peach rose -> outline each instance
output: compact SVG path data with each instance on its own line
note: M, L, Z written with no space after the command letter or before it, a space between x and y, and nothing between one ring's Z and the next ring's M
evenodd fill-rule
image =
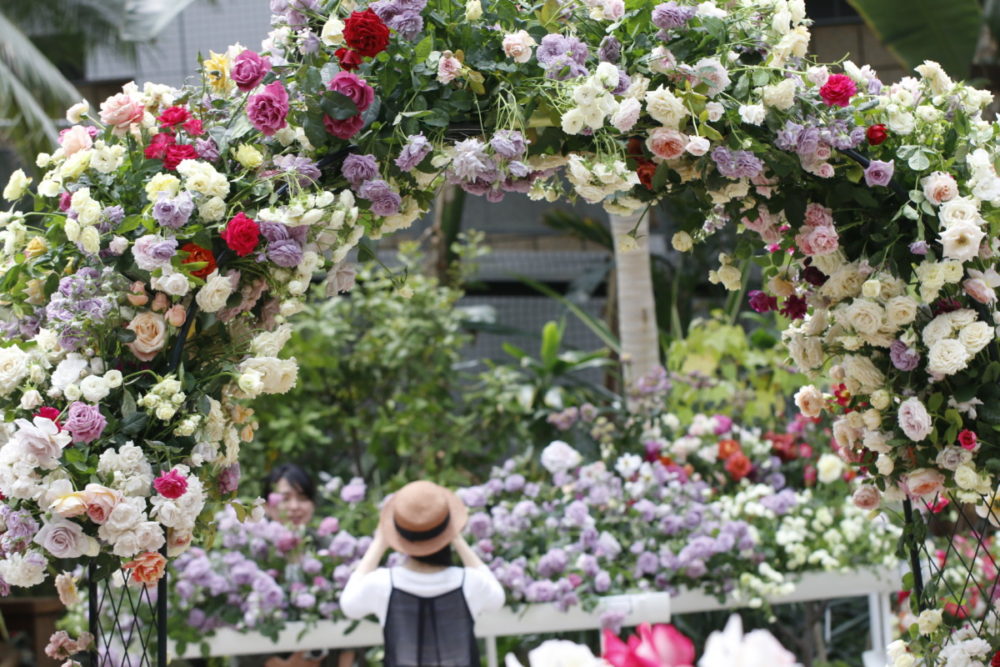
M936 171L921 180L924 195L932 204L937 205L950 200L958 196L958 189L956 181L951 175L941 171Z
M64 572L56 576L55 584L60 601L67 607L69 607L80 602L78 591L76 584L76 579L70 574Z
M178 327L182 326L186 319L186 310L179 304L177 304L168 309L165 314L165 318L171 326Z
M85 127L79 125L75 125L60 134L59 143L67 157L68 157L82 150L88 149L92 147L93 143L92 137Z
M106 99L101 105L100 118L103 123L113 126L116 134L123 134L131 124L140 122L144 115L144 107L139 101L124 93L120 93Z
M178 531L172 527L168 529L167 543L168 557L175 557L185 552L191 546L193 535L190 531Z
M146 304L150 300L145 290L145 284L141 281L135 281L130 288L130 292L126 296L131 305L138 307Z
M81 492L73 492L59 497L50 505L49 510L58 515L64 518L69 518L81 515L86 512L87 506L85 498Z
M799 389L794 398L796 406L804 416L811 418L819 417L825 407L825 403L822 392L812 385L808 385Z
M147 551L138 555L135 559L122 565L122 569L131 570L131 581L141 584L147 587L151 587L155 585L163 575L166 567L167 559L159 553Z
M676 130L664 127L654 129L646 142L647 146L654 155L667 160L676 158L683 154L688 144L689 140L688 136Z
M926 500L931 500L942 490L945 479L943 475L938 471L926 468L920 468L909 473L905 479L906 488L911 496L920 497Z
M122 501L123 497L119 491L97 484L92 483L87 485L82 493L87 504L86 509L88 516L93 523L103 524L116 506Z
M142 361L151 361L164 346L166 341L166 325L164 317L157 313L143 312L136 315L126 327L135 332L137 338L127 345L134 355Z
M875 486L869 485L861 485L853 494L852 499L855 505L862 510L872 510L878 507L881 499L881 495L879 491Z
M529 61L532 55L532 48L538 43L524 30L520 30L504 37L502 44L505 54L518 63L525 63Z
M965 280L962 284L964 290L968 295L979 303L988 304L996 300L996 291L986 283L983 279L977 278L970 278Z

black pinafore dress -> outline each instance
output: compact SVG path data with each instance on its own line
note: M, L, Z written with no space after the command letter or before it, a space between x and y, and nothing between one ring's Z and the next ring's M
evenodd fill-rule
M384 631L385 652L384 667L479 667L480 661L478 647L474 633L474 620L465 599L463 589L465 572L463 567L462 583L455 589L434 597L421 597L401 590L392 585Z

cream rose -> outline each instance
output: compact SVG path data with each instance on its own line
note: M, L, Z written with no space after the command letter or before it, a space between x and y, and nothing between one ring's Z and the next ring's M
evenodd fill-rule
M3 191L3 197L9 201L15 201L23 196L32 180L25 173L22 169L17 169L11 175Z
M220 275L217 269L206 278L205 285L200 288L195 298L199 307L206 313L214 313L223 308L234 291L230 277Z
M958 196L958 187L956 181L950 174L940 171L936 171L921 180L924 196L935 206L951 200Z
M839 480L844 470L844 464L841 458L834 454L828 453L823 453L817 462L817 477L818 481L825 484L832 483Z
M916 301L910 297L906 296L897 296L890 299L886 305L886 318L889 325L895 329L908 325L914 321L916 317L918 309L918 305Z
M30 358L29 354L16 345L0 348L0 396L7 396L14 392L28 375L30 370L29 364Z
M865 484L856 489L852 497L853 502L859 509L866 510L872 510L878 507L881 500L881 494L875 486Z
M796 95L796 89L795 80L791 78L787 78L777 84L768 85L764 87L762 93L762 99L764 104L769 107L773 107L781 110L785 110L791 107L794 103Z
M882 327L885 319L885 312L882 307L872 301L865 299L856 299L846 308L845 317L847 323L859 333L868 334L874 334Z
M795 403L799 410L805 417L815 418L820 416L823 410L825 403L822 392L813 385L808 385L799 389L794 396Z
M964 326L959 333L958 339L971 356L978 353L990 343L994 338L995 333L994 328L984 322L978 321Z
M979 226L972 222L962 221L953 224L945 228L939 235L939 241L942 246L943 257L963 262L971 260L978 256L981 242L987 234Z
M846 355L842 364L845 374L845 383L852 394L869 394L884 387L885 379L883 375L868 357L856 355Z
M272 357L253 357L242 362L239 367L240 373L246 375L259 374L261 383L260 392L270 394L283 394L295 386L298 369L295 359L283 360Z
M952 375L966 368L971 357L969 352L960 340L949 338L944 338L934 343L929 349L927 369L930 373L941 375Z
M66 156L68 157L80 151L91 148L93 144L93 140L90 134L85 127L79 125L75 125L62 133L59 139L59 142Z
M160 314L147 311L136 315L126 327L136 333L135 341L128 343L128 347L137 358L143 361L151 361L166 344L166 323L164 317Z
M645 96L647 111L652 118L668 128L678 129L680 122L689 114L683 102L679 99L668 89L661 85L655 89L647 92Z

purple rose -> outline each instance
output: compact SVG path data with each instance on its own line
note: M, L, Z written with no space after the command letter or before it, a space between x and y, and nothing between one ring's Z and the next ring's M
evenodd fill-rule
M594 588L597 593L606 593L611 587L611 579L609 573L601 569L594 578Z
M351 99L354 103L359 113L363 112L368 109L374 100L374 90L362 79L350 72L340 70L327 84L328 89L342 94Z
M223 494L228 494L237 490L241 476L241 470L239 462L225 467L219 472L218 483L219 492Z
M925 241L916 241L907 246L911 253L922 256L927 254L929 250L929 244Z
M186 191L179 194L175 197L170 197L168 193L161 191L158 195L158 199L152 210L153 217L163 226L176 230L186 224L194 210L194 203L190 193Z
M378 215L383 216L387 216L392 215L398 212L401 204L401 196L393 190L386 181L379 179L373 179L365 182L360 188L358 192L359 196L371 202L371 210Z
M271 136L287 125L286 119L289 109L287 92L280 82L276 81L267 85L261 93L250 96L247 105L247 115L252 125L266 136Z
M365 155L351 154L346 157L343 163L341 170L343 175L355 190L364 182L375 178L379 174L377 161L373 155Z
M343 501L349 503L357 503L364 499L366 491L366 485L363 479L359 477L353 477L349 483L345 485L341 490L340 496Z
M76 401L69 408L67 418L64 427L72 436L74 442L88 444L98 439L107 425L107 420L100 412L99 407Z
M514 159L523 156L526 149L526 143L522 134L518 131L506 130L498 130L490 140L490 144L496 154L509 159Z
M873 159L864 171L864 175L866 183L869 187L880 186L885 186L889 184L894 172L894 159L887 162Z
M493 533L492 522L488 514L482 512L478 512L469 517L467 526L471 534L478 539L482 540L490 536Z
M133 245L132 252L137 266L142 270L153 271L169 264L176 251L177 245L176 239L165 239L158 235L145 235L137 240Z
M292 239L286 239L277 241L268 244L267 251L267 258L275 264L285 268L292 268L298 266L303 257L303 251L298 242Z
M897 339L892 342L890 346L890 358L894 366L901 371L912 371L918 367L920 360L920 354L915 350L909 347L901 340Z
M420 34L424 26L424 21L422 17L417 11L405 10L400 13L392 17L387 23L388 27L395 31L404 39L410 41L414 41Z
M238 89L242 91L249 91L257 86L271 69L270 59L263 58L254 51L247 49L240 53L234 60L230 72L230 77L236 84Z
M306 157L294 155L284 155L273 158L274 165L288 174L297 176L297 181L300 187L304 188L313 184L319 180L321 173L316 162Z
M663 30L668 30L674 28L679 28L685 24L694 16L697 11L695 7L681 6L672 1L658 5L653 9L651 17L652 23Z
M598 53L599 60L603 62L617 63L620 59L621 55L621 43L615 37L608 35L603 38L599 46Z
M210 138L206 139L199 138L195 140L195 150L199 158L212 162L219 158L218 148L214 140Z
M432 149L431 144L422 133L415 135L410 135L407 139L407 143L404 147L394 162L402 171L410 171L420 163Z

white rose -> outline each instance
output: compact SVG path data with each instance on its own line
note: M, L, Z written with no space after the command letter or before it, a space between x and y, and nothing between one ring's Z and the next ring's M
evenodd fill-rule
M341 45L344 41L343 31L346 25L336 15L336 13L332 13L324 25L320 36L323 43L329 46Z
M15 201L19 199L23 196L32 180L25 173L22 169L17 169L11 175L6 186L3 191L3 197L9 201Z
M886 476L891 474L894 469L894 462L892 458L886 454L882 453L876 458L876 468L881 475Z
M983 224L978 204L974 199L967 197L956 197L949 200L944 200L939 211L939 218L946 229L955 224L965 222L977 225ZM941 172L934 172L954 181L950 176ZM935 175L922 179L926 181ZM928 186L925 185L925 192Z
M986 234L979 226L972 222L966 221L961 221L948 226L939 234L939 240L942 246L944 257L962 262L971 260L978 256L981 243Z
M541 463L549 472L554 474L563 471L567 471L579 465L582 461L582 456L572 447L564 441L557 440L552 442L544 448L541 454Z
M82 380L79 386L84 398L91 403L97 403L107 396L110 392L110 388L106 380L102 377L94 375L90 375Z
M857 332L865 334L874 334L882 327L885 317L885 313L881 306L872 301L865 299L855 299L845 310L845 319Z
M824 453L817 462L817 479L822 483L826 484L838 481L843 473L844 467L843 461L837 455L829 453Z
M934 632L940 625L943 619L942 611L938 609L925 609L920 614L917 621L919 632L927 637Z
M964 326L959 333L958 339L966 349L970 355L974 355L981 351L988 344L994 339L994 328L984 322L978 321Z
M794 104L796 93L795 79L787 78L777 84L768 85L764 87L762 97L764 105L782 110L786 110Z
M951 375L964 369L972 356L960 340L949 338L945 338L935 342L929 349L927 369L930 373L946 375Z
M887 390L881 389L874 392L870 395L870 401L873 407L878 410L884 410L891 404L891 397Z
M661 85L655 89L646 93L645 98L648 113L654 119L670 129L678 129L680 122L689 114L683 102L679 99L668 89Z
M212 222L220 220L224 217L226 210L225 202L221 197L215 196L202 203L198 208L199 217L208 222Z
M233 292L231 280L227 277L219 274L218 270L215 270L206 278L205 285L200 288L195 298L198 305L205 313L214 313L226 306L227 301Z
M123 381L123 377L121 372L113 369L106 372L103 377L109 387L114 388L120 387Z
M936 317L923 328L922 335L922 339L925 345L929 347L941 340L951 336L953 329L952 319L945 314Z
M284 324L277 328L272 332L263 332L258 334L251 342L251 353L257 356L270 357L276 357L281 350L290 338L292 333L292 329L290 325Z
M758 126L762 124L765 118L766 113L765 106L758 104L753 105L741 105L738 110L741 120L748 124Z
M296 385L298 367L294 359L284 360L273 357L253 357L242 362L239 367L240 374L245 374L254 372L260 375L260 392L270 394L284 394Z
M153 289L160 290L172 296L185 296L191 287L188 279L183 273L177 272L169 272L157 277L153 277L150 282Z
M945 172L940 171L936 171L925 177L920 182L922 186L924 195L932 204L936 206L954 199L958 196L958 187L954 177Z
M9 396L29 374L29 354L16 345L0 348L0 396Z
M910 297L906 296L898 296L890 299L886 305L886 315L888 323L892 327L897 329L910 324L915 320L917 313L918 305L916 301Z
M900 428L909 439L916 442L923 440L932 431L932 420L924 405L915 397L910 397L900 405L897 415Z
M19 405L22 410L33 410L42 404L44 400L40 393L34 388L23 393Z
M672 247L679 252L689 252L693 247L693 241L690 235L684 231L679 231L674 234L672 238Z
M799 389L796 393L794 398L796 406L804 416L812 418L819 417L824 407L825 403L822 392L813 385L808 385Z
M884 387L885 379L883 375L868 357L856 355L846 355L842 364L845 374L845 382L849 391L853 394L869 394Z

